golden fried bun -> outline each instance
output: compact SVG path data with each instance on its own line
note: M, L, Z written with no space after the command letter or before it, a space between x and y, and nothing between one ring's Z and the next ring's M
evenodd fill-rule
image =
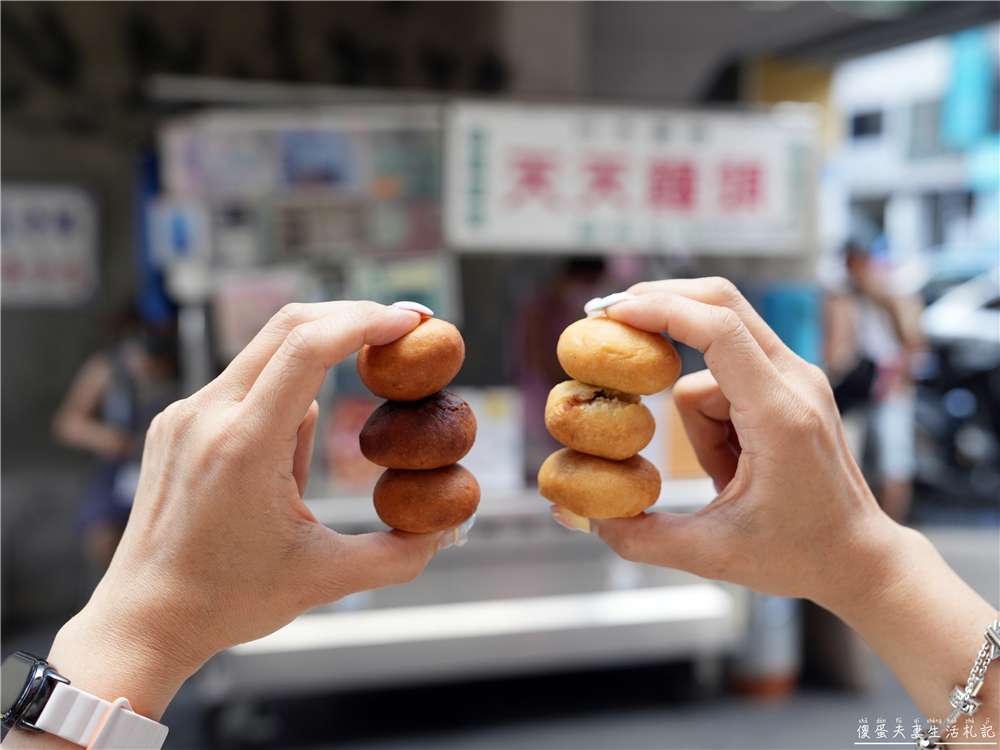
M396 529L416 533L442 531L458 527L475 513L480 499L480 488L473 474L459 464L429 470L414 470L386 469L374 487L374 504L377 514L384 523Z
M593 317L577 321L566 328L560 336L557 346L557 355L561 365L568 375L576 380L632 394L652 395L673 385L680 373L680 359L673 345L661 334L642 331L606 317Z
M434 318L425 318L415 329L391 343L377 346L365 345L358 354L357 371L364 385L378 397L397 401L414 401L427 397L445 387L459 371L465 358L465 346L461 334L453 324Z
M545 408L545 424L554 438L564 445L575 450L613 460L622 460L634 455L647 446L655 432L655 420L647 407L641 403L641 396L570 380L556 386L550 391Z
M369 461L388 468L418 470L435 469L458 462L471 450L476 436L477 424L473 412L465 401L446 389L416 401L385 401L370 417L359 434L361 452Z
M621 461L615 461L564 448L550 455L541 466L538 476L539 492L543 497L583 517L598 519L635 516L655 503L660 493L661 482L658 470L645 458L634 456Z

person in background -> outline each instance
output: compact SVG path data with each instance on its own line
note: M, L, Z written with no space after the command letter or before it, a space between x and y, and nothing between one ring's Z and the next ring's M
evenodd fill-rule
M130 313L120 325L120 342L110 350L96 353L87 360L76 374L52 421L53 436L64 445L90 452L95 458L91 479L81 504L79 517L87 559L101 574L108 567L130 514L137 484L145 434L154 417L178 398L176 340L171 326L146 324Z
M825 361L834 389L834 394L859 462L863 457L865 431L875 439L878 472L876 494L886 514L902 524L907 520L912 499L915 468L915 388L911 372L926 343L919 324L922 303L915 295L895 295L884 279L867 248L858 242L850 242L844 250L846 283L830 295L827 305L827 327Z

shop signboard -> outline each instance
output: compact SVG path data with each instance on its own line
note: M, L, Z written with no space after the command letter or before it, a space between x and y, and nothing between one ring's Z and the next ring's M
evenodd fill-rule
M0 224L2 235L2 302L5 307L72 307L91 301L98 287L97 246L98 219L96 202L92 194L81 186L38 183L13 184L5 183L2 190L2 218Z
M447 111L445 137L445 229L448 246L463 250L544 252L580 250L785 255L803 252L814 243L814 190L819 121L810 105L784 105L761 111L707 111L485 103L455 103Z
M387 105L283 111L208 112L177 119L162 127L159 138L165 191L170 197L197 198L211 201L262 200L277 194L328 192L377 200L427 201L438 199L439 149L439 109L425 106L403 107Z

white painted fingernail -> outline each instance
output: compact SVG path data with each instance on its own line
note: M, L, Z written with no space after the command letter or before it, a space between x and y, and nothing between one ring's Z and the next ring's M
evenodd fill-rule
M557 523L570 530L591 533L592 528L591 519L579 515L561 506L553 505L550 510L553 518Z
M591 318L596 317L603 316L606 314L602 311L604 310L596 309L591 310L591 306L594 305L599 304L602 298L598 297L591 300L585 304L584 308L587 318Z
M458 527L449 531L444 533L439 544L439 550L452 546L460 547L465 545L468 540L468 534L475 522L476 516L474 513L468 520Z
M391 306L402 309L416 312L425 316L433 316L434 314L431 309L422 304L410 301L399 301L392 304Z
M635 298L635 295L627 292L618 292L602 298L596 298L587 303L584 307L584 311L588 314L604 310L613 305L620 302Z

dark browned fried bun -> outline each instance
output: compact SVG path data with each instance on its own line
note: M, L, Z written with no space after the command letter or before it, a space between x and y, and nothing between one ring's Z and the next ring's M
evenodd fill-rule
M636 456L620 461L614 461L564 448L550 455L543 464L538 475L539 491L543 497L583 517L598 519L635 516L655 503L660 493L661 482L658 470L646 459Z
M672 385L680 374L680 360L673 345L662 335L639 330L606 317L594 317L576 321L563 331L557 345L557 355L561 365L568 375L578 381L633 394L649 395L660 392Z
M480 499L480 488L473 474L459 464L429 470L414 470L386 469L374 487L374 503L377 514L384 523L396 529L416 533L442 531L458 527L475 513Z
M363 427L359 435L361 452L369 461L388 468L418 470L435 469L459 462L471 449L475 440L477 425L475 416L466 402L446 389L416 401L386 401L374 412Z
M648 408L642 403L640 396L569 380L556 386L550 391L545 408L545 422L549 431L560 443L575 450L613 460L622 460L634 455L647 446L655 432L655 421Z
M381 398L398 401L414 401L427 397L445 387L459 371L465 358L464 342L457 328L450 323L434 318L426 318L413 330L391 343L378 346L365 345L358 354L357 369L361 380L370 391Z

